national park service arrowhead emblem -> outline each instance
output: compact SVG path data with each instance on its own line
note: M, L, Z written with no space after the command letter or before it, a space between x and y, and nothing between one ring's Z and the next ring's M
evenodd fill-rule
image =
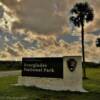
M66 61L68 62L66 62L69 70L72 72L76 69L77 63L77 61L75 59L71 58L68 60Z

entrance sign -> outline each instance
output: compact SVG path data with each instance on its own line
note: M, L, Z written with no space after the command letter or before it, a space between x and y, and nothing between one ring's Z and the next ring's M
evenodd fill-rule
M16 85L29 86L34 86L39 88L52 90L61 91L67 90L74 91L87 92L83 89L82 80L82 65L81 56L67 56L65 57L55 57L47 58L49 57L41 58L23 58L22 65L22 75L18 77L18 84Z

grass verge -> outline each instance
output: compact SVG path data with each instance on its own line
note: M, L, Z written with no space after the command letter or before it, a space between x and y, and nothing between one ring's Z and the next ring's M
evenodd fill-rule
M100 68L87 68L87 72L88 80L84 80L83 84L84 88L88 90L90 92L86 93L74 92L62 91L58 92L54 91L44 90L38 88L32 87L22 87L24 86L16 87L11 85L11 84L15 84L17 81L18 76L17 78L17 76L13 76L5 77L0 78L0 100L99 100L100 98Z

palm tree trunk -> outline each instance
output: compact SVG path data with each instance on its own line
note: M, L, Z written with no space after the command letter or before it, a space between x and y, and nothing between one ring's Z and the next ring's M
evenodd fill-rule
M83 60L82 64L83 72L83 77L85 80L86 76L86 70L84 65L85 61L85 56L84 43L84 25L83 23L81 31L82 43L82 54Z

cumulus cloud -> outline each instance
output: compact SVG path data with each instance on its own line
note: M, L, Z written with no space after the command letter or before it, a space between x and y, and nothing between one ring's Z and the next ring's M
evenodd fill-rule
M19 19L17 22L17 20L13 22L9 21L12 23L12 33L1 31L0 32L0 55L0 59L18 59L22 60L22 57L27 56L36 57L36 56L40 57L57 56L76 55L81 55L81 44L80 39L81 34L75 33L79 36L73 36L73 34L68 35L70 34L63 35L62 33L67 33L69 30L68 22L69 18L69 12L70 10L76 2L80 1L82 0L1 0L9 9L12 12L8 13L7 13L10 19L15 17L11 17L11 13ZM95 17L94 21L90 24L86 25L86 28L85 33L87 30L90 34L85 34L85 50L86 60L99 60L100 58L99 53L100 55L100 48L95 47L95 41L98 37L95 35L91 34L91 31L95 30L100 28L100 17L99 19L100 14L98 13L100 8L100 0L95 0L95 2L92 0L88 0L88 1L95 11Z
M23 36L24 34L19 33L12 34L13 38L15 35L15 34L20 37L20 35L17 35L20 34L21 34L21 38L22 37L23 37L23 41L24 39L30 44L35 43L33 42L36 41L38 42L35 42L36 43L32 45L30 46L34 48L26 48L25 43L24 45L21 39L17 40L16 42L11 42L10 45L8 40L6 43L5 48L0 54L0 58L5 59L5 60L8 59L12 60L13 58L13 60L20 59L21 61L22 57L30 57L28 56L35 57L33 56L38 57L44 57L57 56L55 57L60 56L60 57L63 56L71 54L70 55L76 54L76 55L80 54L80 46L78 45L81 45L77 42L72 45L71 45L62 39L58 39L60 40L58 41L55 35L51 35L51 36L44 35L34 34L30 32L28 32L27 31L26 36ZM35 45L35 44L36 44L36 48ZM30 42L29 40L30 38ZM77 50L74 50L75 49Z
M28 46L29 44L31 48L26 48L26 44L22 42L22 40L20 39L18 40L15 42L10 43L10 44L6 42L5 49L4 48L0 54L0 59L8 60L6 59L13 60L11 59L15 60L19 60L17 59L21 60L23 56L24 57L53 57L51 56L60 57L70 55L82 55L81 51L82 51L80 39L79 41L75 41L71 43L66 42L63 38L62 38L58 40L57 39L56 35L52 35L50 36L44 35L34 34L30 32L27 32L25 36L23 35L25 34L17 33L16 33L19 38L20 38L20 35L17 34L21 34L21 37L23 37L23 41L24 39L28 42ZM97 48L95 44L95 42L97 38L97 36L92 34L85 34L85 51L86 61L98 61L99 63L100 55L99 57L100 52L100 48ZM13 36L15 35L13 34L12 34ZM33 42L36 41L38 42Z

